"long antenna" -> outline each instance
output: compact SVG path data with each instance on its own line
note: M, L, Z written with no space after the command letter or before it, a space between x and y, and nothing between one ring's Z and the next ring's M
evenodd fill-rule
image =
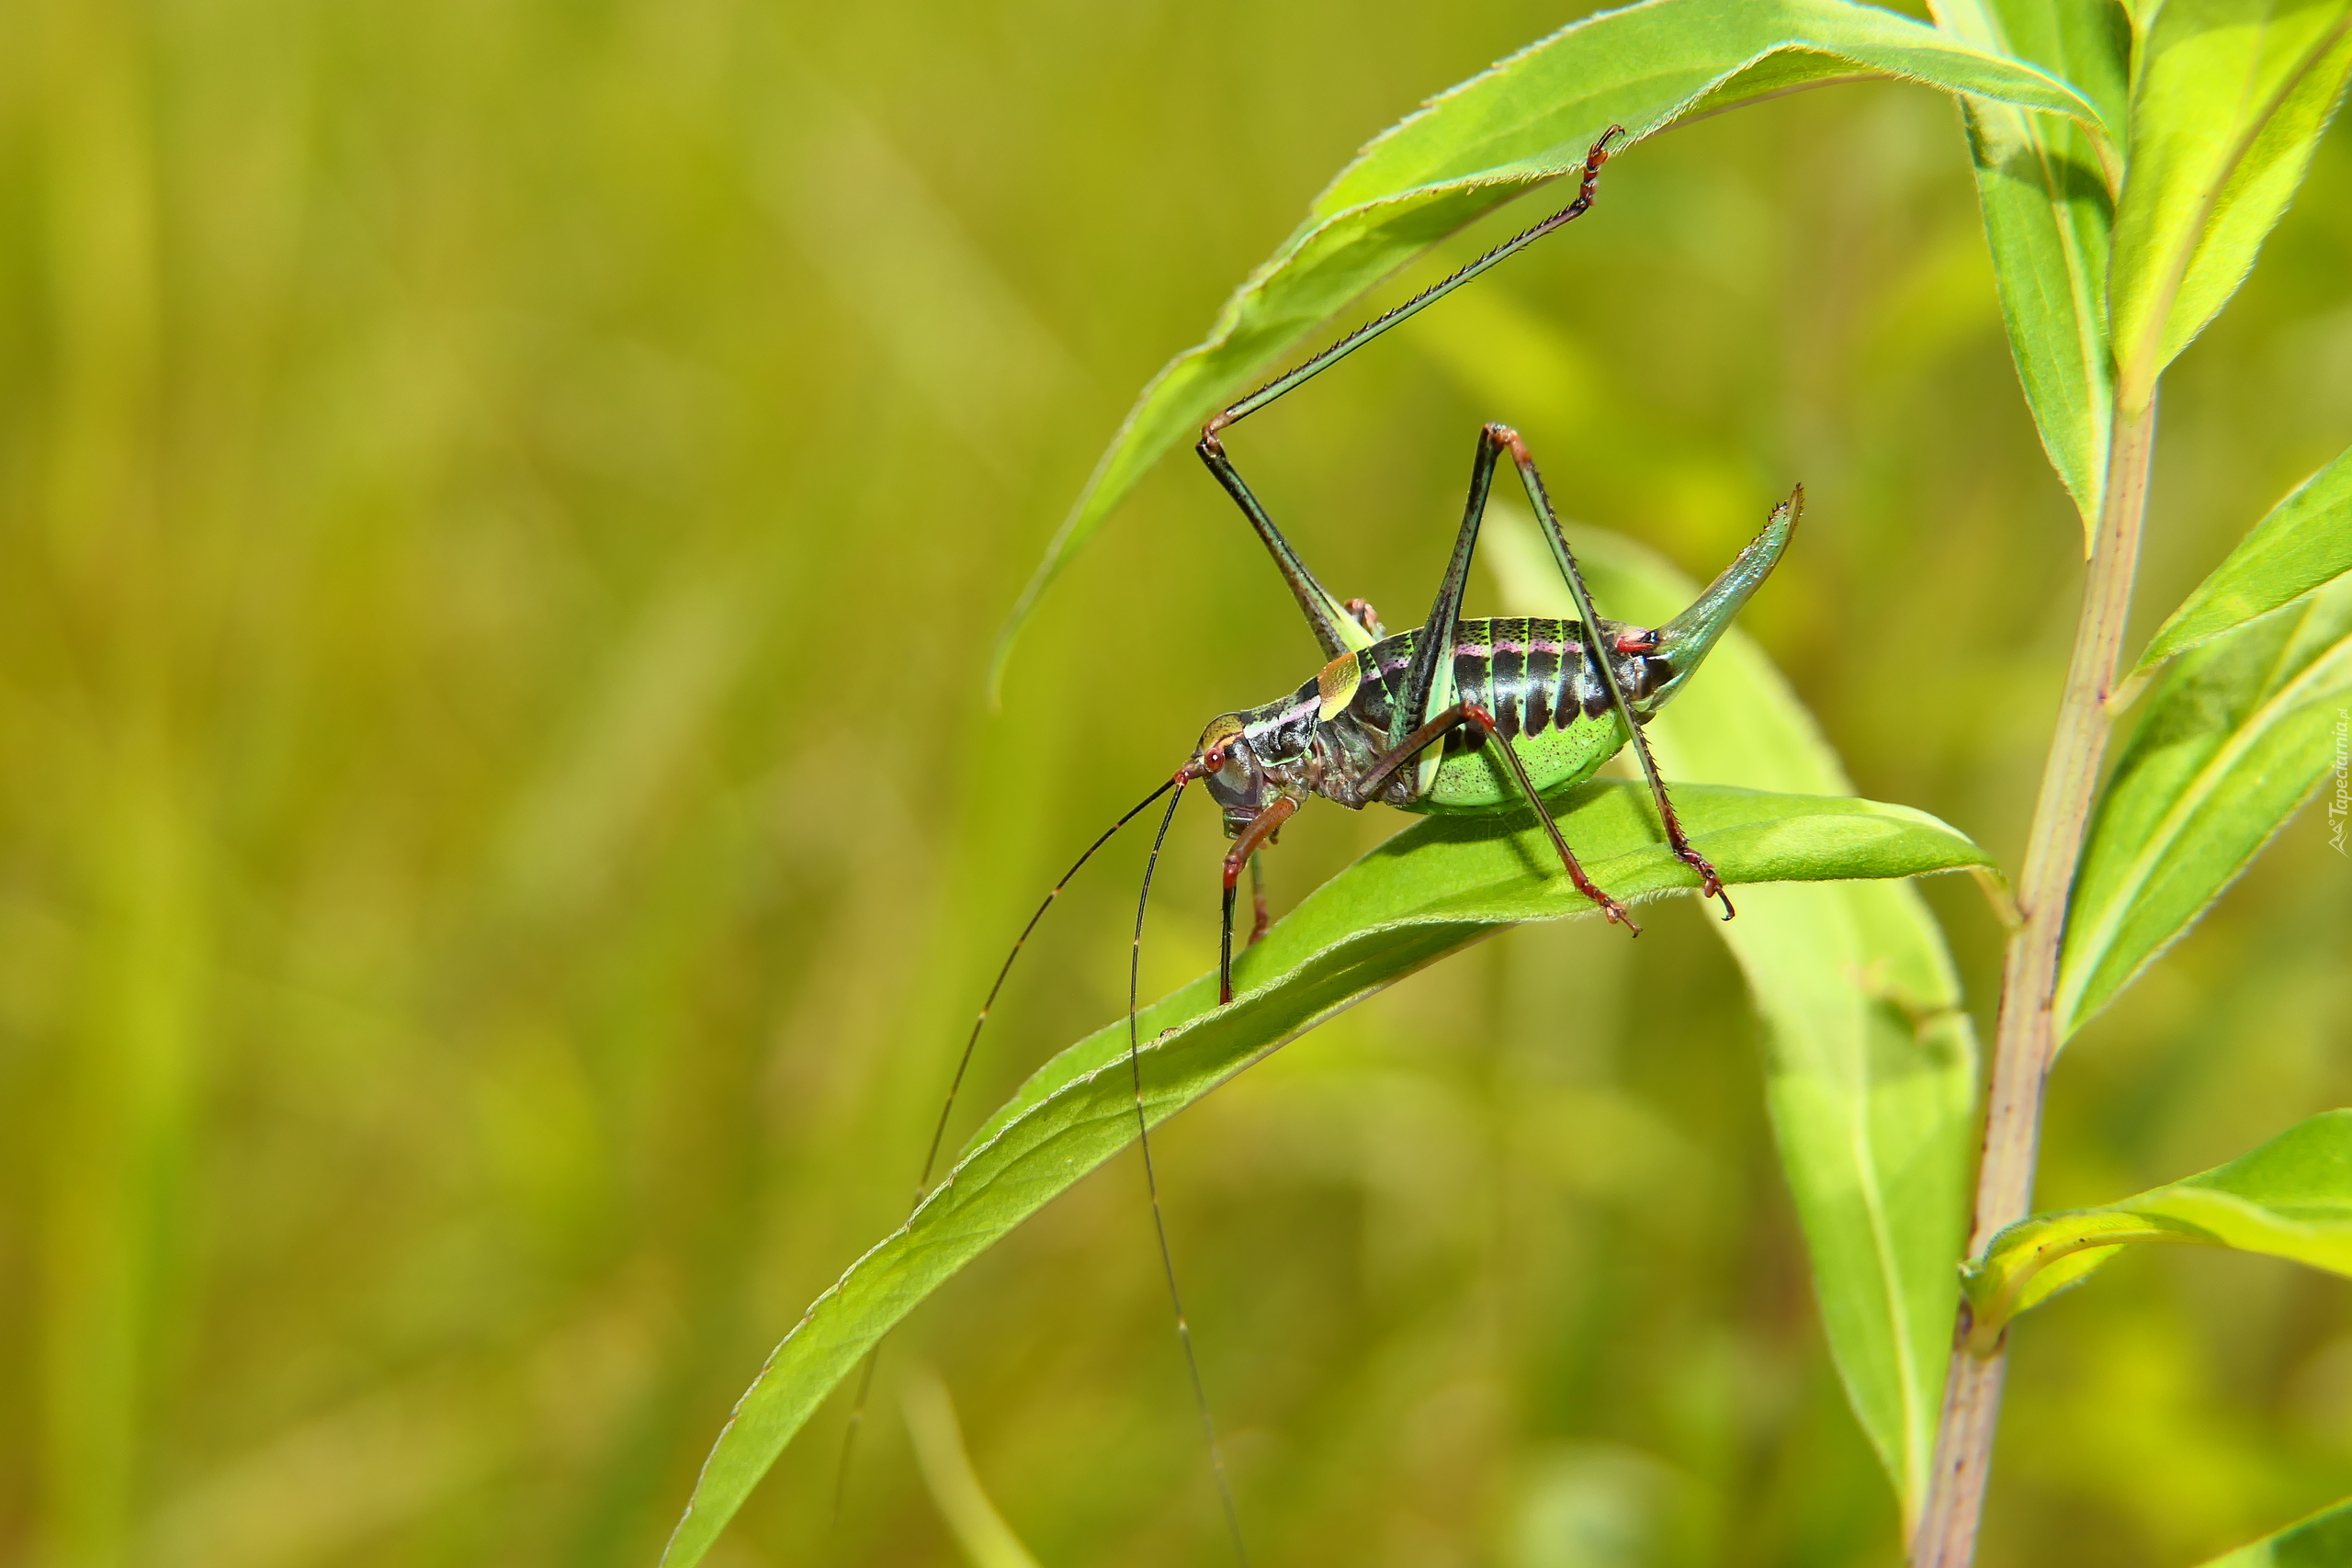
M1128 1012L1129 1056L1140 1147L1163 1269L1189 1376L1234 1554L1240 1568L1249 1568L1249 1559L1232 1492L1179 1288L1152 1160L1139 1062L1138 1004L1140 950L1150 886L1162 849L1189 776L1180 773L1148 859L1138 902L1131 955Z
M1179 782L1173 777L1165 781L1103 830L1057 880L1026 921L998 970L962 1048L943 1107L931 1136L914 1190L912 1207L919 1207L924 1196L980 1034L1018 957L1043 918L1081 868L1125 826ZM874 1380L880 1349L880 1342L865 1356L844 1435L832 1502L831 1524L838 1527L842 1511L854 1448Z
M1071 880L1089 860L1125 826L1179 782L1171 776L1120 817L1090 845L1051 887L1022 930L1001 964L971 1027L927 1150L914 1192L919 1204L933 1170L954 1108L982 1030L1010 973L1032 933Z

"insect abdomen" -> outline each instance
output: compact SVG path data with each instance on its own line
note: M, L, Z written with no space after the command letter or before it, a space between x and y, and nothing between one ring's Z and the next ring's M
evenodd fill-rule
M1493 715L1503 741L1516 750L1539 792L1548 794L1585 780L1626 742L1624 730L1585 656L1581 624L1552 619L1510 617L1462 622L1454 646L1455 700L1480 705ZM1406 808L1430 813L1483 812L1522 803L1520 792L1501 759L1487 755L1472 733L1464 729L1448 738L1444 761L1430 793ZM1641 656L1616 656L1617 671L1629 697L1638 700L1652 682ZM1617 628L1604 622L1603 635L1613 637Z

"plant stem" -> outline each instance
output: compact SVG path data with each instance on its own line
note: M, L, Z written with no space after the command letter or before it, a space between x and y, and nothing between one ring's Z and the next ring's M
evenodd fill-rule
M2143 523L2155 420L2153 387L2120 408L2069 671L2017 892L2021 920L2007 942L1970 1255L1980 1254L1995 1235L2029 1213L2047 1076L2058 1043L2053 1008L2068 900L2113 719L2112 703ZM1962 1302L1927 1503L1910 1545L1912 1568L1968 1568L1972 1564L2002 1391L2004 1358L2000 1346L1982 1356L1969 1350L1970 1308Z

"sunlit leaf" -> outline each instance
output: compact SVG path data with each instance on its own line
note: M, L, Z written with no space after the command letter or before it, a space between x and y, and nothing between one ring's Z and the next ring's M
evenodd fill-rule
M1142 1011L1137 1066L1148 1117L1162 1120L1307 1029L1416 969L1520 921L1589 915L1593 907L1565 882L1541 829L1518 818L1430 818L1405 830L1318 889L1236 961L1237 1001L1217 1009L1215 976L1205 976ZM889 1328L973 1257L1135 1138L1137 1110L1124 1021L1059 1053L986 1123L951 1173L905 1224L859 1260L785 1338L722 1430L663 1560L675 1568L698 1562L752 1487L823 1398ZM1925 813L1873 802L1694 787L1679 794L1685 823L1729 883L1906 876L1984 863L1982 851ZM1653 808L1637 786L1592 782L1562 797L1561 823L1595 879L1627 900L1691 885L1692 874L1663 849Z
M2149 396L2158 374L2221 310L2249 271L2266 237L2288 207L2352 70L2352 3L2339 0L2278 6L2274 0L2167 0L2146 25L2130 128L2129 175L2117 212L2110 278L2110 321L2125 398Z
M2112 423L2113 366L2106 332L2105 303L2113 201L2091 133L2064 118L2030 113L1995 99L1969 98L1964 103L1979 197L2013 357L2045 449L2089 529L2098 515ZM1934 7L1940 24L1958 36L2044 67L2078 87L2115 127L2125 124L2130 39L2126 18L2107 0L1944 0Z
M1827 1340L1858 1418L1883 1459L1907 1520L1924 1500L1959 1289L1953 1263L1962 1253L1977 1077L1976 1042L1940 931L1916 889L1897 882L1846 882L1753 888L1739 895L1737 919L1713 924L1738 960L1767 1029L1766 1086L1778 1146L1810 1252ZM1703 674L1646 728L1668 778L1834 794L1851 788L1838 758L1793 693L1753 642L1735 628L1711 655ZM1661 561L1618 536L1585 529L1573 536L1602 614L1655 625L1691 599L1691 587ZM1487 539L1512 608L1532 614L1572 614L1556 567L1527 521L1496 518Z
M2211 1561L2202 1568L2337 1568L2352 1560L2352 1499L2346 1499L2308 1517L2271 1535Z
M2247 621L2285 605L2352 571L2352 448L2281 501L2170 616L2143 655L2138 670L2148 671L2175 655L2206 642Z
M1204 342L1172 359L1148 385L1113 440L1011 615L996 652L996 671L1036 598L1153 465L1368 288L1472 220L1581 165L1590 144L1612 123L1630 132L1621 151L1679 121L1830 80L1892 77L2101 124L2095 107L2061 80L1890 12L1844 0L1649 0L1575 22L1446 92L1370 142L1313 202L1306 220L1225 304Z
M2186 653L2165 671L2147 697L2099 801L2072 897L2055 1005L2063 1039L2097 1013L2197 919L2324 781L2336 763L2337 708L2352 687L2352 581L2341 581L2298 606L2242 626ZM2329 829L2341 844L2343 818L2335 817Z
M2075 1259L2064 1283L2075 1283L2126 1244L2151 1241L2214 1246L2285 1258L2341 1275L2352 1275L2352 1110L2335 1110L2312 1117L2233 1163L2100 1208L2038 1214L2001 1232L1963 1274L1977 1337L1985 1346L1996 1342L2013 1316L2057 1292L2041 1277Z

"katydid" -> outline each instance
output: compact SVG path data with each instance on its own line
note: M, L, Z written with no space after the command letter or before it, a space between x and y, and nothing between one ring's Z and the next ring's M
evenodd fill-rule
M1221 412L1204 426L1195 450L1257 532L1298 603L1328 663L1284 697L1213 717L1186 761L1088 846L1036 908L999 969L963 1049L916 1188L927 1187L981 1028L1026 940L1077 872L1128 822L1168 795L1141 882L1130 961L1128 1021L1138 1137L1169 1291L1235 1552L1247 1559L1178 1289L1152 1166L1136 1035L1138 958L1151 882L1177 807L1190 784L1200 781L1220 807L1232 848L1224 859L1219 1005L1233 1002L1233 936L1238 877L1310 796L1359 809L1375 801L1415 813L1470 815L1533 814L1544 829L1571 884L1612 922L1640 933L1627 908L1586 875L1548 804L1631 743L1671 852L1693 872L1699 892L1736 914L1715 870L1685 835L1641 728L1687 682L1782 555L1803 512L1802 486L1774 508L1763 529L1695 603L1660 627L1645 628L1600 617L1526 443L1510 426L1490 423L1479 432L1463 519L1433 605L1420 628L1388 635L1364 601L1338 599L1315 578L1227 457L1222 433L1502 259L1590 209L1616 127L1589 149L1574 202ZM1580 617L1464 619L1459 614L1495 470L1509 455ZM1253 876L1253 944L1270 923L1261 884Z

